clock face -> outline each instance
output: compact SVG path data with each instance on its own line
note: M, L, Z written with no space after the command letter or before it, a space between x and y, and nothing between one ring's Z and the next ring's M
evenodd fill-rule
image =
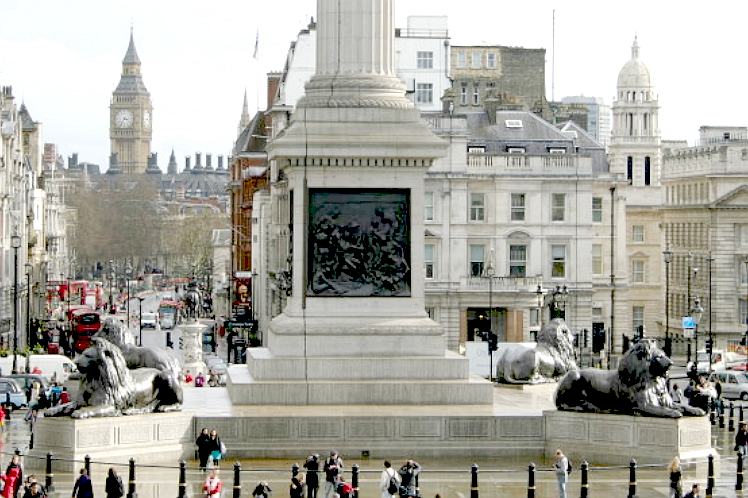
M151 125L151 117L150 112L146 110L143 115L143 124L146 129L149 129Z
M133 114L128 110L120 110L115 117L115 123L118 127L123 128L130 128L133 124Z

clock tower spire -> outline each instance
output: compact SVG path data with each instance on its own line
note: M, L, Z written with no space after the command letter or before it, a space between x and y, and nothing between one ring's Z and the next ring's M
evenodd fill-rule
M110 105L110 130L111 152L116 155L120 171L126 174L144 173L147 167L152 135L152 106L149 93L143 82L141 72L141 62L135 47L133 31L131 26L129 44L124 58L122 62L122 72L119 83L113 93Z

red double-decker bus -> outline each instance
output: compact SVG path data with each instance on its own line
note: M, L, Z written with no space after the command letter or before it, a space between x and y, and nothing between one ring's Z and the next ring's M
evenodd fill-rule
M76 353L81 353L90 346L92 336L101 329L101 318L99 313L89 308L79 308L70 311L72 334L72 344L73 348Z

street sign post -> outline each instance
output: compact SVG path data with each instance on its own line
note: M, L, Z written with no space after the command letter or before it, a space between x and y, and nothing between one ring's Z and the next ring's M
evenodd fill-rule
M689 339L693 339L695 336L695 332L696 324L694 318L690 316L683 316L682 319L682 326L684 338Z

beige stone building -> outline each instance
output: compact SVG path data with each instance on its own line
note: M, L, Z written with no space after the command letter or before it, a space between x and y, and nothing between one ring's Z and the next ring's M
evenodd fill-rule
M111 154L109 172L130 174L137 173L145 173L150 155L152 131L152 106L149 93L144 85L141 74L141 62L136 51L132 31L127 52L122 62L122 73L119 84L113 93L110 108L110 128Z

